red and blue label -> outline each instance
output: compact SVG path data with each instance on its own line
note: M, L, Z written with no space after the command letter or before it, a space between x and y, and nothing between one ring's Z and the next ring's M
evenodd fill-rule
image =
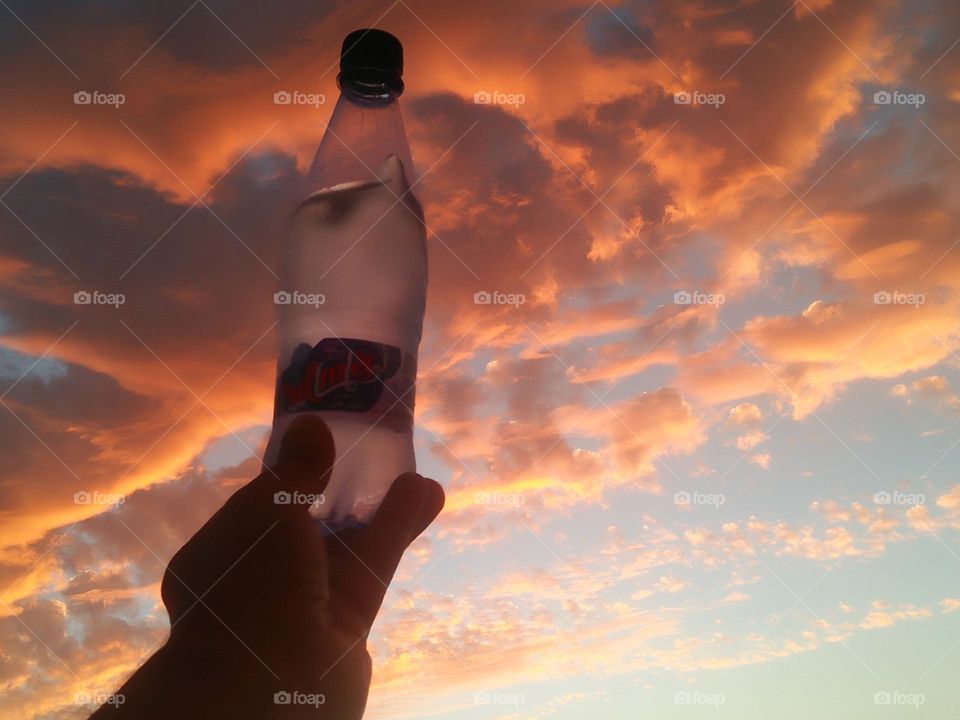
M293 353L290 364L279 377L277 409L285 413L325 410L363 413L370 411L380 401L385 382L396 375L401 365L401 351L393 346L364 340L344 338L325 338L312 347L305 343L300 344Z

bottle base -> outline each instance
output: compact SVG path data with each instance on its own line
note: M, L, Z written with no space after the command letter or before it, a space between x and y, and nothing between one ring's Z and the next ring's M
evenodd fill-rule
M310 511L314 517L334 529L345 529L369 524L394 480L403 473L417 471L411 432L400 432L381 425L370 425L368 418L348 413L321 412L316 414L326 422L332 434L336 453L330 479L322 494L324 499ZM264 461L268 467L275 463L279 450L280 439L296 414L275 419L273 432Z
M368 525L370 518L365 521L354 515L350 515L340 518L335 518L314 516L314 521L320 526L322 534L325 536L335 535L345 531L358 530Z

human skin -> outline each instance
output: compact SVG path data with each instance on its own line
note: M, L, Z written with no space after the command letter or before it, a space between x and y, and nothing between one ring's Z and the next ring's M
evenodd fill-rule
M394 482L370 523L332 534L310 515L308 504L277 504L273 497L279 492L320 495L326 487L336 452L328 427L316 416L302 416L286 432L277 463L235 493L217 513L175 554L164 574L161 593L172 624L169 639L116 693L117 700L102 707L91 717L97 720L137 718L300 718L352 720L363 716L370 683L372 664L365 642L403 552L439 514L445 499L440 484L414 473L402 474Z

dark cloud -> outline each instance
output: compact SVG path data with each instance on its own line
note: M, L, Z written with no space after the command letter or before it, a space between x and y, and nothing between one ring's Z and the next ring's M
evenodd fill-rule
M339 8L337 0L296 0L273 6L249 0L219 0L131 3L124 0L77 0L66 3L49 0L9 0L9 9L45 41L84 80L116 80L145 53L151 54L214 71L229 71L249 67L262 68L261 59L268 65L277 56L302 43ZM11 54L38 54L46 52L24 27L11 16L0 24L0 36ZM116 67L103 62L97 38L112 36L123 49L123 57L115 56Z
M622 6L608 10L602 6L598 6L588 17L585 23L584 35L587 46L599 57L651 58L659 51L653 30L649 25L637 21L630 10Z

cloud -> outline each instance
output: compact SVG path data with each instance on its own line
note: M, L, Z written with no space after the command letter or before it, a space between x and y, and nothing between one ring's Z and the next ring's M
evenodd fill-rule
M268 191L258 187L256 164L241 163L208 202L232 225L244 228L251 250L245 250L215 218L203 210L191 210L142 260L145 265L131 265L182 212L170 199L141 186L132 177L115 173L43 171L25 177L7 201L36 232L62 240L53 251L85 280L80 284L61 266L57 294L40 300L27 293L9 292L2 297L2 311L9 324L2 344L19 352L56 357L65 369L58 376L40 379L28 375L6 395L2 421L9 436L20 438L5 470L11 487L23 488L9 498L16 515L8 537L11 542L25 541L51 528L89 516L98 509L73 503L77 491L123 493L172 477L209 442L237 428L263 423L270 417L273 366L273 277L256 256L275 259L267 228L279 221L282 198L288 196L291 179L287 174ZM57 266L47 251L7 212L0 220L12 239L5 251ZM117 307L74 304L73 293L80 289L124 293L126 302ZM264 204L249 204L240 200L256 188ZM247 276L245 292L239 293L233 277ZM34 482L27 472L49 478L43 486ZM118 285L116 277L132 266L127 281Z
M930 608L919 608L908 606L890 612L878 609L869 612L860 623L860 627L864 629L874 629L892 627L898 620L909 619L930 618L932 615Z
M756 404L744 402L736 405L730 409L729 414L730 419L735 425L742 426L753 427L760 423L763 417L761 410Z
M897 6L808 0L778 21L764 3L729 4L706 13L695 2L588 9L531 5L532 22L501 32L516 4L393 8L382 22L408 42L405 120L422 180L416 188L427 209L431 278L418 407L428 460L447 469L448 509L410 561L420 564L505 551L531 532L543 541L574 517L586 536L637 500L669 503L670 471L702 476L716 465L712 437L764 469L772 463L773 415L805 419L865 380L881 380L908 403L931 402L948 416L958 409L950 372L959 348L960 224L952 211L960 166L943 145L955 148L957 53L942 53L956 39L957 11L942 4L921 37L906 37ZM5 670L16 707L53 715L77 683L21 631L20 617L89 682L108 688L124 675L164 630L154 586L163 560L170 554L237 483L254 474L272 402L278 234L336 97L335 70L316 50L338 48L346 16L338 3L306 18L302 1L274 9L210 1L192 9L166 34L178 13L80 3L69 17L40 4L17 4L16 11L82 79L78 81L25 30L13 24L3 49L8 66L29 69L0 78L7 111L0 119L0 235L0 373L5 381L0 426L8 451L0 462L5 535L0 572L10 609L0 625L17 658ZM377 651L383 714L410 713L412 678L430 678L456 707L472 681L512 683L516 666L547 679L592 672L655 667L682 672L781 658L867 627L883 627L923 610L876 608L856 623L767 638L748 638L734 654L728 637L695 634L657 606L656 584L680 604L698 584L690 570L719 570L714 602L748 602L729 588L758 576L755 556L825 565L880 560L889 546L958 525L958 488L931 486L929 503L905 509L829 497L790 517L770 506L708 522L699 511L658 518L646 511L586 547L575 569L491 570L485 594L428 592L390 620ZM213 442L245 428L250 460L224 473L207 473L200 458ZM916 82L929 98L921 116L870 103L875 88ZM123 109L72 105L80 86L126 93ZM281 88L325 93L321 108L276 106L271 98ZM75 305L73 294L84 289L125 294L119 308ZM481 80L487 88L526 95L517 107L474 104ZM76 491L119 493L127 500L119 509L73 503ZM724 305L678 305L672 293L693 288L726 296ZM725 95L719 107L678 105L673 93L694 90ZM524 294L518 306L476 305L478 290ZM32 668L44 668L47 686L25 681ZM70 627L89 632L82 648Z
M661 592L672 593L676 593L681 591L687 587L687 583L679 578L665 576L660 578L655 587Z
M680 386L706 401L717 403L770 392L783 396L793 404L793 416L799 420L814 411L823 403L831 400L853 380L863 378L892 378L911 371L931 367L949 356L949 341L956 333L949 326L954 309L947 305L910 308L846 303L836 305L832 317L817 324L808 317L755 317L739 330L731 329L732 339L715 349L686 360L682 369ZM738 348L749 356L749 361L734 360Z
M940 605L943 608L942 613L949 613L954 611L960 609L960 598L946 598L941 601Z
M891 395L905 399L908 404L912 402L915 395L930 401L933 401L941 410L950 414L956 414L960 409L960 398L951 388L949 380L941 375L931 375L914 380L909 386L901 383L894 386L890 391Z
M769 469L770 465L771 457L769 453L762 453L758 454L750 455L750 462L764 469Z
M587 45L593 52L602 57L611 56L627 56L648 59L655 56L658 50L652 29L648 26L640 24L632 19L628 10L624 8L618 8L606 13L597 13L591 16L585 26L585 37Z

